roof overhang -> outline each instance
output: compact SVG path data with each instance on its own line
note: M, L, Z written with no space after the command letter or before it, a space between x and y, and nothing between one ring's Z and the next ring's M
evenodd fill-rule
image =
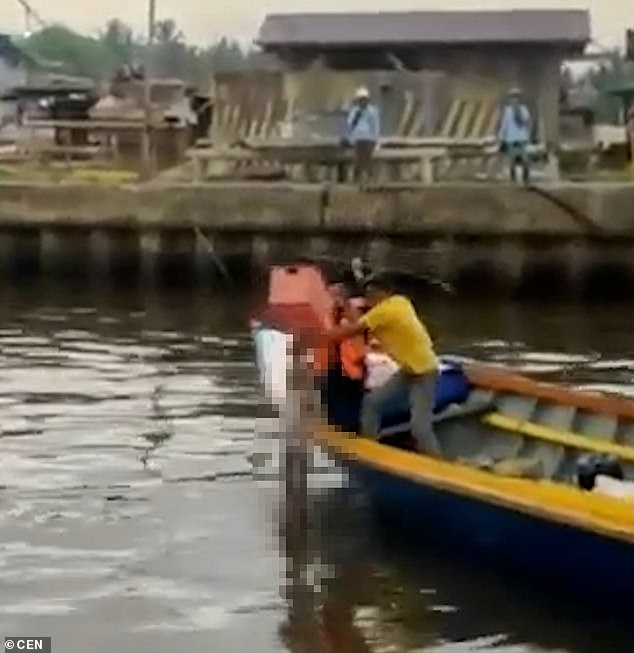
M274 14L266 17L261 27L256 43L266 50L306 48L358 48L381 47L387 44L403 47L448 46L476 46L511 44L541 45L560 44L583 50L591 39L589 12L581 10L513 10L509 11L432 11L357 13Z
M279 42L275 43L263 43L259 41L254 42L265 51L272 52L285 50L290 51L312 50L316 49L333 51L348 50L353 51L357 50L414 49L425 49L432 48L455 49L475 48L490 49L509 46L523 48L529 48L546 47L583 53L589 42L567 41L509 41L501 39L494 41L460 41L410 42L404 41L366 42L360 41L352 43L335 43L320 41L304 42L297 44Z

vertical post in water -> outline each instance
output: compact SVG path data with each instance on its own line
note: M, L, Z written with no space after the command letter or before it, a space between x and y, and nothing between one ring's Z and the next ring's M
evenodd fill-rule
M151 131L152 109L151 86L151 77L152 59L156 19L156 0L148 0L148 31L147 42L145 52L143 88L144 104L144 122L141 140L141 166L140 175L141 181L147 181L151 179L153 171L152 160Z

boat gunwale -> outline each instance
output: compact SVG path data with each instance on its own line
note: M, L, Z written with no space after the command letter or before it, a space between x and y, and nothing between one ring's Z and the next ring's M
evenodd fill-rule
M330 425L324 424L324 428L315 435L315 440L338 458L367 465L379 471L420 484L475 500L481 500L494 505L602 536L606 536L634 545L634 504L612 497L584 492L577 488L549 481L500 476L487 471L461 464L432 458L385 445L364 437L338 431Z
M480 363L466 363L463 367L469 381L476 387L497 392L505 392L528 396L558 404L562 404L593 413L628 419L634 421L634 401L626 397L607 396L603 394L580 390L534 379L493 366Z

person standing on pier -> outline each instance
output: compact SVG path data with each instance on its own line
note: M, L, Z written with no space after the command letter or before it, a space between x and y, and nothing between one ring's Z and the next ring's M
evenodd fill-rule
M346 136L344 140L353 147L355 160L354 169L355 181L363 187L367 184L371 177L372 167L372 158L380 137L380 117L378 109L371 99L367 88L361 87L356 92L354 101L348 113L346 124Z
M432 423L435 403L437 378L439 365L429 333L417 315L414 307L407 297L395 293L387 279L374 275L364 281L365 296L370 310L354 322L336 327L329 332L328 337L334 341L340 341L369 331L378 341L383 349L395 362L399 369L383 384L365 393L362 404L361 419L361 432L363 436L375 438L379 435L383 410L394 401L399 401L405 393L409 393L409 404L411 416L411 432L420 452L428 456L441 457L441 451Z
M524 184L530 183L530 158L528 150L528 146L531 140L532 128L532 121L529 109L521 100L521 91L517 88L513 88L509 93L509 98L502 110L500 125L498 133L498 139L501 151L505 152L509 160L511 181L516 184L517 178L516 170L518 163L522 169L522 180Z

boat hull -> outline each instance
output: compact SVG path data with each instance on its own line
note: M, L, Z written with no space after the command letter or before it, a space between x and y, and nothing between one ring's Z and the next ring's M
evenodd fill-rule
M452 549L458 553L474 556L496 568L522 576L527 580L558 592L563 592L590 604L610 602L612 611L619 600L623 606L629 605L634 585L634 547L630 544L522 512L430 486L352 461L343 461L352 479L366 492L374 509L383 522L424 544L436 545L444 550Z

